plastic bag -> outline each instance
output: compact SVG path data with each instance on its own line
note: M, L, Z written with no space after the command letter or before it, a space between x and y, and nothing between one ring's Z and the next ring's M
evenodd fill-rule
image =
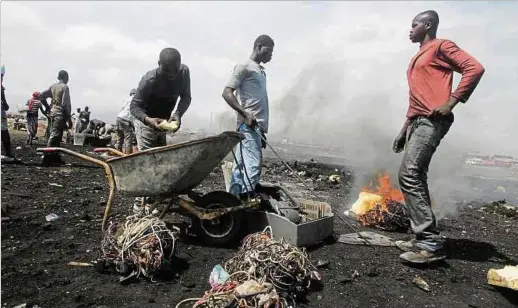
M214 266L209 278L209 282L211 286L213 288L222 284L226 282L229 277L229 275L222 266L218 264L219 265Z

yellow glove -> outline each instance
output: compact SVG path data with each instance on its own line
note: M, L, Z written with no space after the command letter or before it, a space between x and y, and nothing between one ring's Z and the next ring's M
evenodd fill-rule
M179 126L177 121L172 121L170 122L164 121L159 124L159 128L163 129L163 130L175 132L179 129Z

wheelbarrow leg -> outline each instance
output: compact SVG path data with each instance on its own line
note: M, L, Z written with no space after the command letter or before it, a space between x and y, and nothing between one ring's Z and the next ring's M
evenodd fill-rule
M110 166L106 162L75 152L65 148L53 147L49 147L47 148L39 148L35 151L45 153L62 152L70 155L90 162L94 164L99 165L104 167L109 184L109 195L107 203L104 214L102 226L102 231L104 232L111 208L112 203L115 191L115 183L112 171Z
M108 179L109 187L109 195L107 203L105 209L102 225L102 230L103 234L105 232L105 228L107 223L110 212L113 199L115 192L115 183L114 179L113 174L110 167L106 163L105 168L106 174Z

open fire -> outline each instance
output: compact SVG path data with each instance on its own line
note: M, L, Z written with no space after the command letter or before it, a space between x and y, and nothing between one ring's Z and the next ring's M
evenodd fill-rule
M352 206L351 211L362 225L367 227L371 227L387 231L406 231L409 227L408 215L403 205L404 199L400 190L392 186L389 174L384 173L380 173L377 178L378 183L375 188L372 182L368 186L364 186L361 190L358 200Z

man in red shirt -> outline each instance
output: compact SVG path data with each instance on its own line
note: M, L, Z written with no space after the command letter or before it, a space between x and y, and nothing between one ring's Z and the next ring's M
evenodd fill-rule
M436 33L439 22L438 14L434 11L427 11L417 15L413 20L409 38L414 43L420 43L420 50L411 60L408 68L407 75L410 91L409 106L407 114L407 118L401 131L394 141L393 149L397 154L405 149L399 173L399 184L404 197L412 228L417 238L411 241L397 241L397 246L406 252L400 256L403 260L414 263L428 263L441 260L445 258L443 250L443 238L440 234L435 216L431 208L431 204L427 181L427 173L431 159L439 144L448 131L454 120L452 110L460 102L465 103L476 87L484 73L484 69L480 63L450 40L436 39ZM462 77L456 90L452 93L453 72L461 73Z

